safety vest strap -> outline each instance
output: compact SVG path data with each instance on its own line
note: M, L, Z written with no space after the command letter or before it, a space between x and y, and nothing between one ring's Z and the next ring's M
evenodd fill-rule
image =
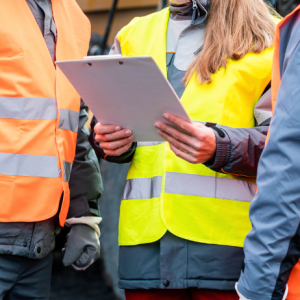
M255 194L256 189L256 185L246 181L221 177L208 176L170 172L166 172L166 177L164 187L164 192L170 194L193 196L223 199L245 202L251 202ZM162 184L163 176L157 176L150 178L144 178L128 179L125 184L122 200L137 199L152 199L150 198L160 197L162 189Z

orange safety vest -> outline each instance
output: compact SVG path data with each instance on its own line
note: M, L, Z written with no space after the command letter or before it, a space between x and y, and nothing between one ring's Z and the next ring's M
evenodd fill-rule
M271 92L272 102L272 110L274 111L277 96L281 81L279 59L280 30L282 26L289 22L290 18L296 11L300 10L300 4L294 11L283 19L278 25L276 30L275 41L275 45L273 65L272 76L272 88ZM300 262L298 262L291 272L290 277L288 283L288 293L287 300L300 300ZM267 139L267 141L269 137L269 133Z
M75 153L80 107L80 98L78 94L60 70L56 68L52 60L42 34L30 9L25 0L12 1L0 0L0 114L0 222L31 222L45 220L55 215L58 211L62 192L63 196L59 219L62 227L67 215L70 201L69 180ZM56 61L82 59L87 52L90 36L90 23L77 4L75 0L52 0L53 15L57 28Z

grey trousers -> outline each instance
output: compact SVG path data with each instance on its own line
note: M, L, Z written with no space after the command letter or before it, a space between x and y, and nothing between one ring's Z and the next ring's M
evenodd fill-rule
M0 255L0 300L18 300L29 299L27 300L41 299L45 300L49 299L52 267L52 260L53 262L52 252L42 259L32 259L25 257L10 255Z

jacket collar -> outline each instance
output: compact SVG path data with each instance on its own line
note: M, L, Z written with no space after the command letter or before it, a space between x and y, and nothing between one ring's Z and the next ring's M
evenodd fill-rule
M171 14L171 18L174 20L192 20L192 25L197 25L203 23L207 17L210 5L210 1L208 0L191 0L187 2L182 4L175 4L170 1L170 5L169 9Z

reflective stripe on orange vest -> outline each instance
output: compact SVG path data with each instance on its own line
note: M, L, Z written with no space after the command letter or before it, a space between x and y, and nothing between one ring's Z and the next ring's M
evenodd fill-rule
M300 4L294 11L283 19L278 25L276 30L275 41L275 45L273 65L272 76L272 107L273 113L275 108L276 100L280 85L281 81L280 60L280 55L279 51L280 47L280 37L282 29L289 21L292 15L296 14L296 11L300 10ZM290 277L288 283L288 293L287 300L300 300L300 262L298 262L291 272ZM269 132L266 141L267 142L269 138Z
M75 153L79 118L80 102L80 97L60 70L56 69L39 28L26 1L12 1L0 0L0 17L1 21L0 32L1 39L0 48L0 134L1 138L0 151L0 222L31 222L44 220L56 214L58 210L62 193L64 194L60 214L60 226L64 225L70 202L69 180ZM71 60L82 59L87 53L90 36L90 23L79 7L75 0L54 0L52 4L53 16L57 29L56 60Z

